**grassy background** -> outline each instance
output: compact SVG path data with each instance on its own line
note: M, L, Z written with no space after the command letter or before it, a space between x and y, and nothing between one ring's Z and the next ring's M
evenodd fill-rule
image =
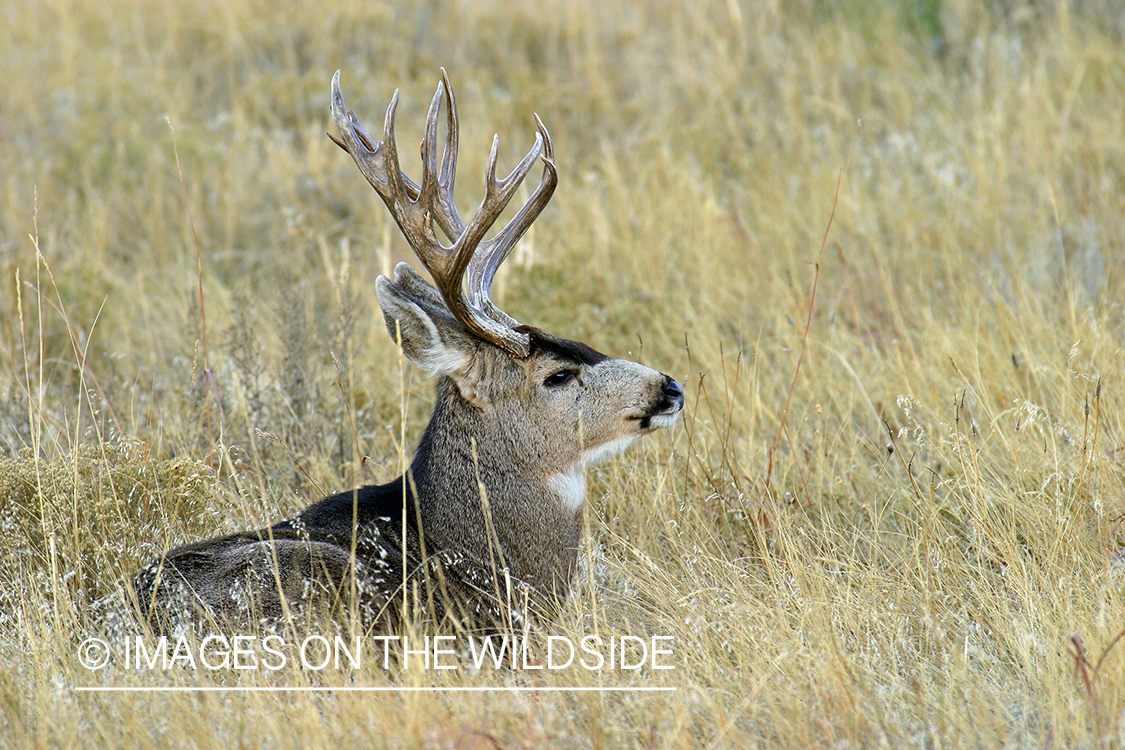
M1125 535L1125 16L1115 2L718 2L611 5L592 2L70 2L0 5L0 628L0 746L489 747L1112 747L1125 742L1125 571L1119 558ZM75 645L97 629L95 606L143 562L169 546L286 517L325 493L399 473L431 407L430 383L402 363L381 324L372 281L410 252L352 162L327 140L329 77L340 68L348 102L375 133L394 87L401 87L401 152L411 154L441 65L449 70L462 106L461 206L475 205L491 132L500 132L502 169L530 147L534 110L553 133L562 182L554 200L498 281L500 303L523 321L659 367L688 387L683 424L591 472L585 567L558 633L674 634L677 670L658 674L551 673L544 685L676 685L675 694L86 694L74 685L267 684L271 676L84 670ZM352 685L429 684L435 676L363 670ZM443 685L526 685L524 675L456 672ZM817 255L859 119L863 120L823 255ZM290 669L273 680L295 686L332 680Z

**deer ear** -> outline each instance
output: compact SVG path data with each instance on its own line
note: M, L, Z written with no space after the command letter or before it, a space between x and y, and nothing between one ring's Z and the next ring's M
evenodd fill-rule
M458 374L466 370L475 347L472 339L448 310L438 292L431 287L406 264L401 262L395 273L395 282L381 275L376 280L376 292L388 330L393 340L400 344L407 358L428 371L457 378Z

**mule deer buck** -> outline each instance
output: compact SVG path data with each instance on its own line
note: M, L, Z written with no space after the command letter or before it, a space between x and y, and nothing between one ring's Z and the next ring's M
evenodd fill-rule
M397 90L386 112L383 140L377 144L343 102L337 71L332 83L332 115L341 137L331 139L349 154L388 208L436 285L431 286L405 262L397 264L393 280L379 275L375 289L389 332L412 362L437 375L435 408L407 472L390 483L344 492L321 500L293 518L267 528L180 546L143 568L133 581L141 612L164 626L205 613L222 619L256 617L277 622L318 602L355 604L366 625L387 629L405 602L413 611L487 628L510 627L522 620L550 620L567 594L577 558L584 497L584 469L626 448L642 435L673 425L684 402L682 388L672 378L639 364L606 356L587 346L517 322L489 300L495 271L547 204L558 181L551 140L538 116L535 144L507 178L496 178L497 137L488 158L483 203L466 224L453 202L458 144L456 99L444 70L430 106L421 145L422 180L417 184L400 170L394 131ZM483 239L532 167L541 159L544 169L538 186L510 222L490 239ZM440 166L437 157L439 111L446 102L446 136ZM453 244L445 245L434 233L435 222Z

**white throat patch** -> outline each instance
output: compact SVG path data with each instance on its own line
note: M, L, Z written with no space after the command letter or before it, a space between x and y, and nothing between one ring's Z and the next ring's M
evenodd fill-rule
M585 490L584 469L621 452L635 442L639 435L626 435L588 450L583 455L568 471L554 475L548 478L549 487L560 497L563 507L571 511L580 510L584 504Z
M559 497L564 508L571 511L577 511L581 509L584 503L585 489L583 466L577 465L567 472L553 475L548 480L550 487Z

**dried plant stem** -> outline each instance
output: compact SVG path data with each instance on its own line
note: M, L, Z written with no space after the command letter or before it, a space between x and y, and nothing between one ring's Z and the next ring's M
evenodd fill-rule
M771 482L776 453L785 430L789 408L796 382L807 347L807 342L814 310L821 260L829 232L832 225L839 199L858 138L862 122L857 120L856 130L846 163L839 174L831 210L818 251L817 258L814 264L814 271L800 347L779 421L777 433L772 446L768 452L768 461L764 484L766 494L772 497Z

